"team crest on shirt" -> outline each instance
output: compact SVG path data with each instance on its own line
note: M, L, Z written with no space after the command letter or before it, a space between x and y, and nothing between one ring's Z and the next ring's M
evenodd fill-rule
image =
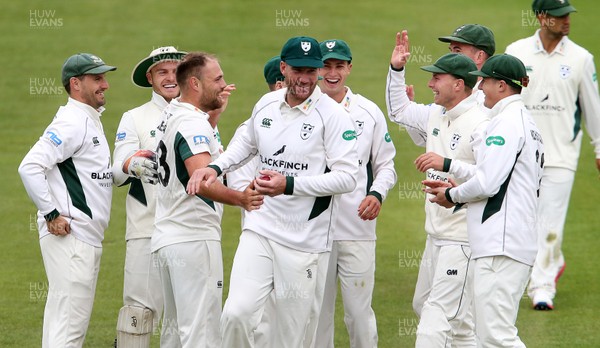
M92 141L94 145L95 146L99 146L100 144L99 139L98 141L98 137L94 136L92 139Z
M311 135L314 128L314 126L309 124L303 123L300 135L302 140L307 140Z
M364 129L364 121L357 120L355 121L356 125L356 135L357 137L361 135Z
M454 133L450 142L450 148L451 150L455 150L458 144L461 137L461 135L456 133Z
M570 66L562 65L560 67L560 77L563 79L567 79L571 74L571 68Z

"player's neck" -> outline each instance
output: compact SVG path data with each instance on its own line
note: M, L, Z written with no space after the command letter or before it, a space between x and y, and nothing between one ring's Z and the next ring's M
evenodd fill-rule
M549 53L553 52L556 47L560 42L564 36L564 35L551 32L547 30L542 29L540 32L540 39L544 48L544 50L548 53Z

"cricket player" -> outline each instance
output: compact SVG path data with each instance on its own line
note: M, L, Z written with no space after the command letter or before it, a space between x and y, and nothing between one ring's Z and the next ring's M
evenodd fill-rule
M527 293L533 302L533 308L537 310L550 310L554 308L554 299L556 292L556 283L564 271L565 261L561 248L563 237L563 231L583 137L581 126L583 121L594 146L596 166L600 171L600 101L593 57L589 52L569 39L570 23L570 14L576 10L567 0L537 0L531 5L541 26L533 36L516 41L507 47L506 52L519 58L524 63L531 78L531 85L523 91L523 101L539 127L544 140L547 154L543 178L540 191L540 202L538 208L538 243L539 251L533 269Z
M164 298L164 315L162 331L175 330L181 339L176 346L185 347L221 347L218 319L221 314L223 277L221 247L221 227L222 205L217 202L240 206L248 210L258 208L262 202L262 196L249 187L243 192L227 189L219 180L209 187L204 186L194 195L188 195L185 189L193 170L204 167L219 155L221 146L215 130L216 122L204 111L221 109L230 93L224 80L223 73L215 56L200 52L188 53L177 67L176 77L181 93L180 97L172 100L163 112L157 131L157 150L159 181L156 210L155 230L151 238L151 248L157 258Z
M275 316L274 304L275 298L274 292L272 292L265 304L265 307L260 320L260 323L254 332L255 346L266 348L272 344L272 340L271 336L272 330L269 328L274 324ZM241 167L227 174L227 186L235 190L243 190L253 181L257 174L259 167L259 157L255 156L252 160ZM275 56L268 60L264 67L264 74L265 80L270 91L278 90L285 87L284 77L281 72L280 66L281 60L279 56ZM250 118L241 124L237 129L229 144L229 147L247 132L248 123ZM242 221L242 230L244 225L245 210L241 209Z
M51 123L24 158L19 167L19 173L28 194L38 209L37 218L41 250L49 288L45 308L42 341L42 348L82 347L88 326L92 310L105 230L109 221L112 195L112 173L110 169L110 151L100 119L106 101L104 92L110 87L104 74L117 68L105 64L99 57L88 53L78 53L68 58L62 68L62 82L69 96L67 104L60 107Z
M505 54L489 58L480 70L471 73L484 78L479 87L485 91L485 106L491 109L491 119L483 133L483 138L476 145L476 166L470 179L455 187L450 183L428 179L424 184L430 188L425 191L434 195L431 201L451 209L456 209L455 204L468 203L467 220L473 270L475 328L479 347L525 347L517 335L516 320L520 301L526 286L537 251L536 212L538 195L544 162L544 150L540 133L522 101L520 93L523 87L527 87L528 78L524 64L515 57Z
M474 61L479 70L487 59L495 54L495 40L493 32L487 27L477 24L464 24L455 29L451 35L447 36L439 37L438 40L449 44L448 48L451 52L465 55ZM477 84L473 89L473 93L476 94L478 102L487 115L490 109L483 107L485 94L477 87L482 78L478 78Z
M325 286L325 292L316 335L316 347L334 347L334 322L335 302L339 278L344 307L344 318L349 335L351 347L376 347L378 340L376 317L371 305L374 285L376 238L376 220L388 192L395 184L397 179L393 160L396 152L387 128L386 119L377 105L363 96L356 94L345 84L352 68L352 54L350 48L344 40L332 39L320 43L324 66L318 73L324 78L320 81L321 90L341 105L354 121L358 146L358 157L359 171L356 188L351 192L340 196L340 213L335 230Z
M195 171L188 184L188 192L192 194L213 182L218 175L229 172L258 154L260 160L259 178L254 179L256 190L267 196L261 209L246 213L244 227L232 267L229 295L224 307L221 323L224 347L255 347L253 333L257 326L267 297L274 289L276 296L276 323L273 327L273 347L301 347L306 340L312 340L316 326L310 319L316 320L321 305L315 299L322 298L326 272L338 210L340 194L350 192L355 188L358 169L354 124L340 105L321 92L317 85L318 70L323 64L318 42L311 37L294 37L287 41L281 52L281 69L288 87L264 95L255 106L246 133L238 143L233 144L207 168Z
M154 151L156 147L156 128L163 110L173 98L180 95L175 73L178 63L185 54L171 45L152 50L149 56L141 60L134 68L132 74L132 81L137 87L152 88L151 100L140 106L124 113L117 130L114 153L113 174L114 183L119 186L130 185L126 201L126 252L124 272L123 306L120 310L117 325L117 347L150 347L150 340L153 330L157 329L163 310L163 299L159 273L151 253L150 243L153 232L156 206L155 185L158 181L157 165ZM167 331L161 340L163 346L170 346L170 341L179 339L175 332Z
M445 167L454 158L474 165L476 152L472 144L478 142L488 120L472 91L477 82L477 77L468 73L478 68L466 54L450 53L441 57L432 65L420 68L433 74L428 85L434 93L434 104L424 105L409 101L406 93L405 82L406 64L410 55L408 33L404 31L396 35L396 45L392 54L386 88L386 102L390 119L404 127L413 139L424 139L427 153L417 158L417 168L426 173L426 179L464 182L468 177L446 173L450 169ZM476 347L471 308L472 288L471 254L467 230L466 209L449 210L425 200L425 227L427 237L414 294L413 308L420 320L417 330L416 347L430 348L435 347ZM447 162L439 161L438 165L425 168L421 162L428 164L432 153L447 158Z

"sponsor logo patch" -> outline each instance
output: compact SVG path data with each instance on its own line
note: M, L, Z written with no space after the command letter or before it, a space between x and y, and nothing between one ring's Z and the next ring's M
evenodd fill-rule
M347 130L342 134L342 138L347 141L349 141L355 139L356 139L356 132L352 130Z
M126 136L126 132L118 132L116 136L116 140L114 141L119 142L125 140Z
M487 146L496 145L501 146L505 144L505 140L503 137L499 136L491 136L486 139L486 144Z
M261 127L268 128L270 128L271 127L272 119L268 118L263 118L263 120L261 122Z
M47 137L50 139L55 146L58 146L62 144L62 140L59 138L57 134L51 131L47 131L49 132L46 132Z
M205 144L209 145L210 144L210 140L206 136L202 135L197 135L193 137L194 146L195 145Z

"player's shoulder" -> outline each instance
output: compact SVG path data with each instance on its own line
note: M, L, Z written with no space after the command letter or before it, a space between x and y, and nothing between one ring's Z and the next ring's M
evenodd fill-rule
M143 115L149 112L160 112L153 102L152 101L148 101L148 102L133 108L125 112L124 115L128 114L132 116Z
M592 55L587 49L580 45L576 43L567 37L565 41L566 49L568 52L567 54L571 57L576 57L585 59L589 57L593 57Z
M509 44L506 48L505 52L512 55L522 54L531 50L535 49L536 43L537 38L535 33L534 35L519 39Z
M283 88L278 90L269 92L265 94L260 98L256 104L257 107L262 107L276 102L280 102L284 100L287 89Z
M377 114L378 113L382 113L381 109L376 103L360 94L355 94L356 101L357 105L358 106L373 115Z

